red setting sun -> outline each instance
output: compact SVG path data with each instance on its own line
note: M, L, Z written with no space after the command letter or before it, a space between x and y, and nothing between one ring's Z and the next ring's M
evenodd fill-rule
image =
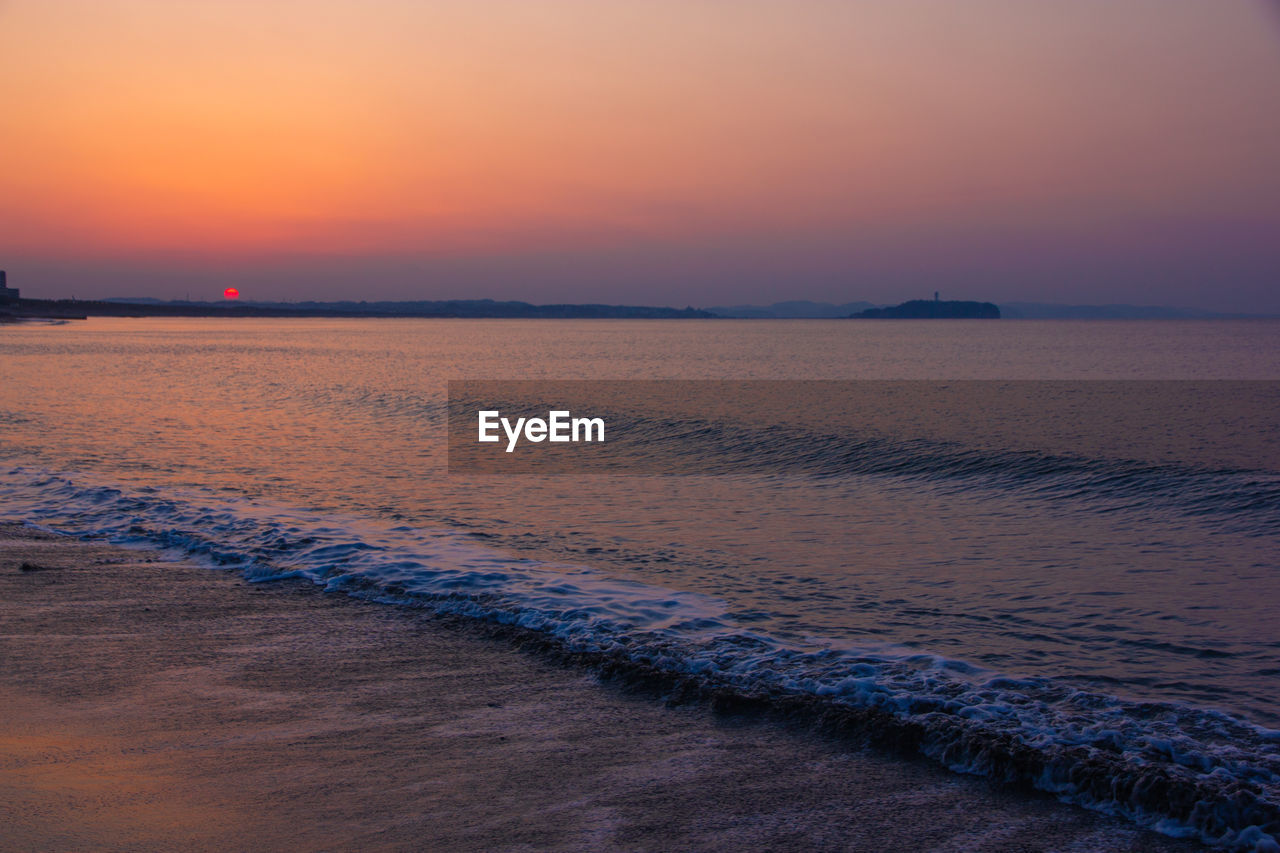
M233 287L229 287L224 290L223 295L226 300L235 300L239 298L239 290Z

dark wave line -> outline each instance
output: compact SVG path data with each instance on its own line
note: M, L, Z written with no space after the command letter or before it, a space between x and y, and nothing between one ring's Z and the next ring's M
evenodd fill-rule
M801 474L823 479L873 474L938 485L1024 491L1047 499L1088 500L1102 512L1159 505L1190 515L1240 518L1259 533L1280 532L1280 473L1263 470L1198 467L1186 464L1149 462L1119 458L1098 458L989 447L969 447L944 441L820 433L784 426L757 427L685 419L609 414L609 423L616 440L610 448L607 471L686 474Z

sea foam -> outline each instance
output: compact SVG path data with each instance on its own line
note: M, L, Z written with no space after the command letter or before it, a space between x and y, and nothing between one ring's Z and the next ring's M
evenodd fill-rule
M1141 702L1078 689L1052 680L997 673L961 660L878 644L860 646L813 637L799 643L753 629L717 597L610 576L590 567L526 559L485 545L463 531L414 527L266 503L211 491L122 490L20 466L0 474L0 496L11 513L56 531L146 548L240 573L255 582L301 577L335 591L509 627L549 650L621 677L644 678L675 694L764 707L804 716L864 738L917 750L955 770L1037 788L1076 803L1131 819L1159 831L1238 849L1275 850L1280 830L1280 733L1221 712L1170 702Z

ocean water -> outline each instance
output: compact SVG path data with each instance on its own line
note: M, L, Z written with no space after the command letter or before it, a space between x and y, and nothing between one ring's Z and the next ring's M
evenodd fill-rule
M166 550L261 579L297 576L366 597L524 627L557 647L614 668L660 672L674 684L780 703L916 748L956 770L1020 782L1163 831L1243 848L1267 849L1280 831L1280 438L1280 322L1045 322L225 320L95 319L84 323L0 329L0 513L66 532ZM683 412L678 442L697 436L715 446L722 464L708 471L540 476L479 474L447 466L446 382L489 380L838 380L899 395L868 438L843 419L693 421ZM1097 395L1084 422L1063 423L1052 401L1079 393ZM663 448L671 413L650 410L646 446ZM1031 423L995 411L1012 394L1043 415ZM962 430L938 394L971 400ZM944 432L921 438L922 423Z

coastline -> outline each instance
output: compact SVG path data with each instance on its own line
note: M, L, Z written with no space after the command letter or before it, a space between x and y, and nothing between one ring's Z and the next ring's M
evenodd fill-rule
M236 575L162 560L151 553L76 540L0 523L0 610L3 614L0 749L0 817L10 849L86 848L117 849L585 849L1046 849L1189 850L1197 847L1041 796L1012 792L920 762L888 756L757 718L714 714L700 706L666 707L653 696L629 694L583 673L415 611L326 594L305 582L248 583Z

